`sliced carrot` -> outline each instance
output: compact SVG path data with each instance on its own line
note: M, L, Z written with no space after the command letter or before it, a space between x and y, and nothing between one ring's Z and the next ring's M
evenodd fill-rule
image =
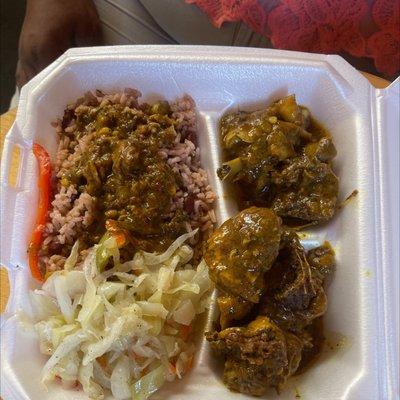
M106 228L106 229L115 239L119 248L127 244L128 239L127 241L128 232L124 229L120 227L117 221L113 220L106 220L105 224Z
M105 355L103 355L101 356L96 359L97 361L103 369L105 369L109 366L108 365L107 359Z
M177 372L175 363L173 364L174 363L169 363L169 367L170 367L171 371L175 376Z
M131 358L135 360L135 361L139 361L139 362L145 359L146 358L137 354L133 351L131 352L130 353Z
M184 341L188 341L187 340L190 335L192 331L192 325L180 325L180 333L181 337Z
M194 357L195 356L191 355L188 360L187 362L186 371L184 372L188 372L193 366L193 363Z

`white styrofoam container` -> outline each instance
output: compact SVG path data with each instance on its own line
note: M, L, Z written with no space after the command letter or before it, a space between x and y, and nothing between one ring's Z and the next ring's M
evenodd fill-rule
M255 109L289 93L295 93L299 102L310 108L312 112L332 133L338 152L334 168L340 179L341 199L357 188L359 195L326 225L309 231L308 241L319 242L328 239L336 250L337 269L328 292L329 305L325 320L326 333L342 337L342 345L335 351L324 352L320 360L304 374L291 379L279 399L294 399L294 389L305 399L325 399L382 400L399 398L399 88L399 79L384 91L373 88L365 78L340 57L261 49L183 46L123 46L74 49L68 51L26 85L22 91L16 120L6 139L1 167L1 263L8 268L11 284L11 295L6 314L11 315L19 308L27 308L27 291L35 286L27 266L26 247L35 218L37 203L37 165L30 149L33 141L43 144L53 156L56 149L56 137L50 123L55 117L62 115L64 107L88 90L99 89L110 91L131 87L138 88L143 94L143 100L162 98L171 100L184 93L191 94L197 105L202 163L209 173L211 184L218 195L217 214L220 223L236 212L233 201L223 196L223 186L214 173L220 161L217 126L219 118L230 108ZM48 392L40 383L40 372L46 358L40 354L34 337L19 330L15 318L2 317L1 326L1 394L4 400L37 400L86 399L80 391L67 391L56 385L50 385ZM153 399L246 399L244 395L231 393L222 384L220 367L203 338L200 344L194 369L184 380L167 385ZM8 186L8 173L13 145L21 149L21 164L16 187ZM272 390L267 398L279 398Z

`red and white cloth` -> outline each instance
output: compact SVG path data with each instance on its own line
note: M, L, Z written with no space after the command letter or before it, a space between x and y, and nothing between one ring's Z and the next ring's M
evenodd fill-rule
M270 39L274 48L321 53L345 53L357 57L367 57L373 59L377 70L391 77L400 71L400 0L377 0L373 1L361 0L186 0L187 3L196 4L201 10L205 12L214 25L219 28L226 22L242 21L254 31Z

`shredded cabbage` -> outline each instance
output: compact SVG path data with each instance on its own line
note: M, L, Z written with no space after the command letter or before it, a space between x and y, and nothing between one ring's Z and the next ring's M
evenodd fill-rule
M104 399L104 391L101 385L93 380L94 371L94 367L93 363L90 363L86 365L81 364L79 368L79 373L78 377L83 389L88 395L92 399Z
M131 391L129 382L131 373L130 370L130 361L128 357L123 354L119 359L114 368L111 377L111 389L112 393L116 400L123 400L131 398Z
M152 266L164 263L166 261L171 258L175 251L182 246L185 241L193 237L197 233L198 229L196 229L177 238L166 251L162 254L158 255L151 253L143 252L144 261L147 265Z
M53 372L54 367L62 361L64 357L68 356L70 352L75 351L82 342L88 338L88 334L80 330L75 333L67 336L64 339L55 350L52 355L46 363L43 369L42 374L42 380L45 381L50 379L54 379L55 375Z
M165 366L161 365L152 371L145 375L134 384L132 390L132 400L144 400L148 399L150 395L157 391L164 383L166 379L166 371Z
M194 317L196 313L196 311L190 299L186 299L180 304L179 308L176 309L173 314L173 319L180 324L185 325L190 325L190 324Z
M107 233L98 244L88 251L86 257L78 268L79 243L75 243L63 271L54 272L43 285L42 289L33 291L30 295L34 317L34 327L38 337L41 352L50 356L43 370L42 381L48 381L59 377L64 385L70 386L79 382L87 395L93 399L104 399L111 393L118 400L144 400L161 387L166 380L171 381L176 377L181 378L190 366L195 349L189 338L181 334L208 305L211 286L207 266L203 260L196 269L189 263L193 255L193 249L184 242L196 235L194 231L179 237L163 254L137 252L132 260L121 263L117 241Z
M77 240L73 246L71 250L71 252L65 263L64 268L64 270L69 270L73 269L78 259L79 253L79 240Z

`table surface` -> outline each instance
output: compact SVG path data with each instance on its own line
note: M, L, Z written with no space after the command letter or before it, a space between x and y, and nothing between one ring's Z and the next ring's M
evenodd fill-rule
M2 267L0 270L0 313L2 313L5 309L9 295L10 287L6 269ZM2 154L2 150L5 136L15 119L16 115L16 109L13 109L4 114L0 118L0 154ZM390 82L384 79L378 77L371 74L362 72L362 73L370 82L373 85L377 88L384 88L388 86Z

